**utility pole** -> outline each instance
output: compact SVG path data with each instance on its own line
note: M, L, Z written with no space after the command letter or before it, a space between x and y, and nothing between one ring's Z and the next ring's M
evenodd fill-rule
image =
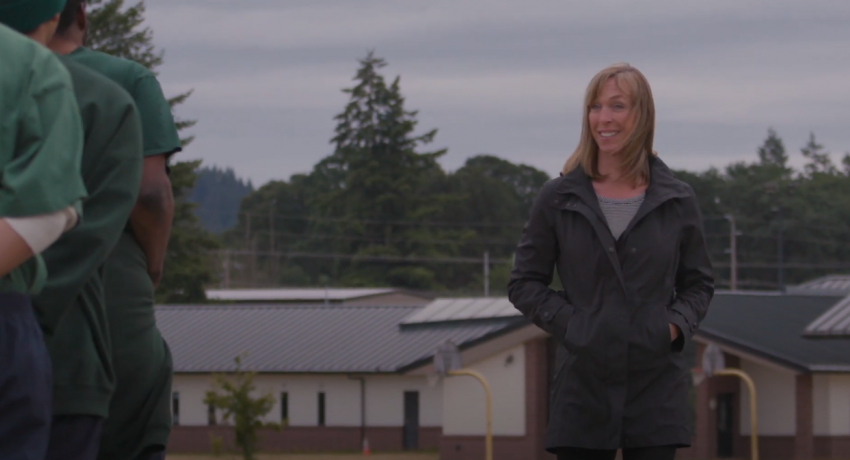
M737 243L736 245L737 235L735 217L731 214L727 214L724 216L730 223L730 289L733 291L737 290Z
M485 251L484 254L484 296L489 298L489 251Z
M246 221L246 229L245 236L246 246L250 245L251 233L251 214L249 213L245 213Z
M224 274L223 287L226 289L230 287L230 263L231 265L230 259L231 251L228 249L224 251L224 257L223 264Z
M778 240L777 244L778 264L777 263L778 271L777 276L779 291L783 293L785 292L783 267L784 259L784 250L783 229L784 225L782 211L782 206L777 206L778 228Z
M249 258L249 281L249 286L253 286L253 282L255 273L256 258L255 249L254 243L251 234L251 221L252 213L245 213L246 222L246 226L245 241L246 249L250 251Z
M269 230L270 234L269 239L269 243L271 262L271 282L272 286L277 285L277 271L278 259L275 253L275 245L274 222L274 207L277 199L272 199L270 204L269 213Z

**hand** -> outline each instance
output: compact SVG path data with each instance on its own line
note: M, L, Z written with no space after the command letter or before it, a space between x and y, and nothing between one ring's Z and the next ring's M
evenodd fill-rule
M669 323L669 327L671 339L671 343L676 341L680 335L680 332L679 327L672 323Z

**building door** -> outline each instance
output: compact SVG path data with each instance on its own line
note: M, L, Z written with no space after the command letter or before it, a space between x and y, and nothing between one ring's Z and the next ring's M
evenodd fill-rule
M419 420L419 392L404 392L404 416L403 439L403 450L418 450Z
M721 393L716 396L717 444L717 457L722 458L731 458L733 455L733 442L734 438L733 425L733 400L734 394L730 393Z

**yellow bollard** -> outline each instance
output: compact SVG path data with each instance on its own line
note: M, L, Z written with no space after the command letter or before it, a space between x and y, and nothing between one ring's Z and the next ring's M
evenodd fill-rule
M758 460L758 446L756 402L756 391L754 383L748 375L739 369L734 369L728 368L714 372L714 375L724 376L736 376L742 379L747 385L749 389L750 399L751 431L751 460Z
M493 460L493 446L491 422L492 422L491 394L489 386L484 376L477 371L465 369L456 370L450 371L446 374L453 376L460 376L464 375L476 378L483 386L485 393L486 415L485 455L485 460Z

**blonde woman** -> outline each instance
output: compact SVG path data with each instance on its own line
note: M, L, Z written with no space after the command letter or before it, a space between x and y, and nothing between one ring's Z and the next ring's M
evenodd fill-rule
M554 337L558 346L545 447L561 460L614 459L617 449L623 449L624 460L673 460L677 448L690 446L688 407L689 369L682 352L703 320L714 292L712 269L705 243L701 216L692 187L674 178L667 166L653 152L655 112L651 89L645 77L631 65L618 64L600 71L591 81L586 91L581 139L559 178L546 183L538 194L520 240L508 288L510 300L523 315ZM555 268L565 290L557 292L550 288Z

